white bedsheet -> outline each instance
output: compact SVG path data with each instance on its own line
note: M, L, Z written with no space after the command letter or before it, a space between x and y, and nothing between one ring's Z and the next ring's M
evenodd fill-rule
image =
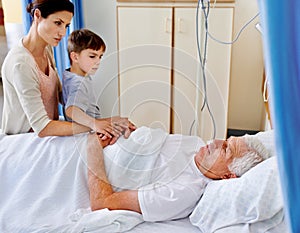
M124 232L143 222L142 215L129 211L110 211L106 209L93 212L89 211L89 199L87 183L86 144L87 135L83 134L72 137L52 137L40 138L32 134L25 134L9 136L1 134L0 139L0 229L0 233L30 232ZM142 127L132 133L129 139L120 138L116 144L104 150L105 156L105 162L111 181L120 189L120 185L124 183L126 176L127 187L139 187L149 179L149 168L154 164L167 136L164 131ZM137 175L139 179L134 179Z
M55 137L39 138L33 134L27 134L11 136L0 134L0 233L30 233L85 232L110 232L151 233L155 232L166 233L207 233L192 225L188 218L179 220L153 223L149 222L144 222L139 214L127 211L111 211L105 210L90 212L87 182L87 171L85 162L86 144L86 133L72 137ZM277 227L268 231L268 233L284 233L287 226L283 223ZM226 229L222 233L228 232L232 233L236 230L247 229L246 225ZM120 165L122 161L116 162L113 155L109 158ZM139 143L147 143L146 136ZM161 144L157 143L156 148L160 148ZM164 137L162 134L160 139L162 142ZM140 153L146 153L141 148ZM156 157L154 153L149 157ZM115 172L111 171L110 176Z
M114 211L102 210L93 212L89 211L89 200L87 182L87 169L85 164L86 138L86 134L70 137L55 137L39 138L33 134L26 134L11 136L7 136L0 134L0 175L1 179L0 188L0 233L62 232L122 232L130 229L143 221L141 215L134 212L126 211ZM80 213L81 209L85 211L76 217L75 213Z
M53 227L64 225L68 223L68 216L79 208L88 208L88 195L86 183L86 170L84 161L81 156L84 151L86 142L86 135L81 135L74 137L55 137L39 138L33 134L26 134L11 136L6 136L2 134L0 137L0 175L1 179L0 192L0 232L32 232L43 229L50 229Z
M182 218L184 219L172 220L174 221L154 222L145 222L138 225L134 228L125 233L204 233L206 232L201 232L198 228L194 226L190 223L189 218Z

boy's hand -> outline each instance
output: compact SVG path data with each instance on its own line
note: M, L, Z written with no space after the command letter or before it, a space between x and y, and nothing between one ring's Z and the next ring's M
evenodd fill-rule
M95 130L98 134L99 140L105 141L105 143L103 142L106 147L106 143L109 142L109 146L115 143L122 134L126 138L130 137L131 132L135 130L136 126L126 118L122 118L118 116L117 116L105 119L97 119L95 125Z
M114 137L119 137L122 135L122 131L121 131L117 128L112 126L108 121L100 119L97 119L94 124L94 128L93 126L94 131L98 133L98 134L102 134L101 138L102 140L111 139Z
M111 118L112 124L115 127L119 127L117 128L122 130L121 131L125 138L128 138L130 136L131 132L135 130L136 128L136 127L133 123L128 120L128 118L122 118L118 116Z

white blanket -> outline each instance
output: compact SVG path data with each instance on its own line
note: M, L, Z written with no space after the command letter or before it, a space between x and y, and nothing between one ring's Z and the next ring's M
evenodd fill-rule
M120 138L113 146L109 146L104 149L105 159L105 165L109 180L114 187L116 191L127 189L137 189L142 186L149 184L154 166L159 154L168 134L160 129L153 129L145 127L142 127L132 133L132 134L128 139Z
M33 134L26 134L10 136L0 134L0 141L0 232L25 233L30 232L122 232L130 229L143 221L141 215L130 211L114 211L102 210L93 212L89 211L89 200L87 182L86 153L86 134L69 137L53 137L39 138ZM137 169L143 181L142 174L146 177L150 175L139 171L146 171L154 162L166 138L166 134L160 130L147 130L147 128L142 128L135 131L131 136L126 147L122 146L122 140L109 149L104 150L109 159L105 159L108 166L109 176L116 185L121 188L116 182L120 177L114 178L113 174L119 174L112 170L120 167L125 168L125 164L131 164L127 169L134 175ZM138 148L138 155L144 158L137 158L138 163L133 162L129 163L127 159L132 158L132 151ZM141 185L138 181L133 184L136 188Z

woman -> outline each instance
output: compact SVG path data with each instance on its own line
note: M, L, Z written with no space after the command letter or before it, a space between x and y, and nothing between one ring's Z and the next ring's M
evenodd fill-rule
M36 0L27 5L27 12L31 14L33 21L28 34L21 39L16 47L9 52L3 64L2 72L4 96L4 100L2 122L2 129L5 134L15 134L33 132L37 133L40 137L51 136L65 136L90 131L90 128L72 122L58 121L58 103L61 90L61 86L55 66L52 50L52 46L57 46L58 44L65 35L74 14L74 5L68 0ZM101 133L108 134L115 136L120 136L120 131L124 131L124 127L116 126L113 127L109 122L107 126Z

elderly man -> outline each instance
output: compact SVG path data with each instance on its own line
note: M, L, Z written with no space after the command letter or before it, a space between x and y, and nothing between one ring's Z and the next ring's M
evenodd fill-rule
M88 182L90 193L90 202L92 210L96 210L106 208L113 210L121 209L134 211L142 214L144 221L162 221L182 218L188 216L192 211L201 197L208 182L217 179L226 179L238 177L257 164L269 157L268 153L260 141L252 136L232 137L226 140L214 140L209 144L205 145L203 141L198 137L174 135L168 135L164 138L157 139L162 141L161 148L155 159L154 167L151 171L151 178L141 185L134 188L126 188L116 191L106 173L105 166L105 154L100 147L96 136L90 135L91 139L88 151ZM129 137L133 137L143 130L139 128ZM194 139L198 142L192 144L192 149L189 143L190 138ZM123 147L130 148L131 146L125 142ZM144 131L139 135L145 135ZM135 175L137 179L141 175ZM148 146L143 146L143 150ZM163 148L172 148L167 150ZM149 170L149 166L145 170Z

